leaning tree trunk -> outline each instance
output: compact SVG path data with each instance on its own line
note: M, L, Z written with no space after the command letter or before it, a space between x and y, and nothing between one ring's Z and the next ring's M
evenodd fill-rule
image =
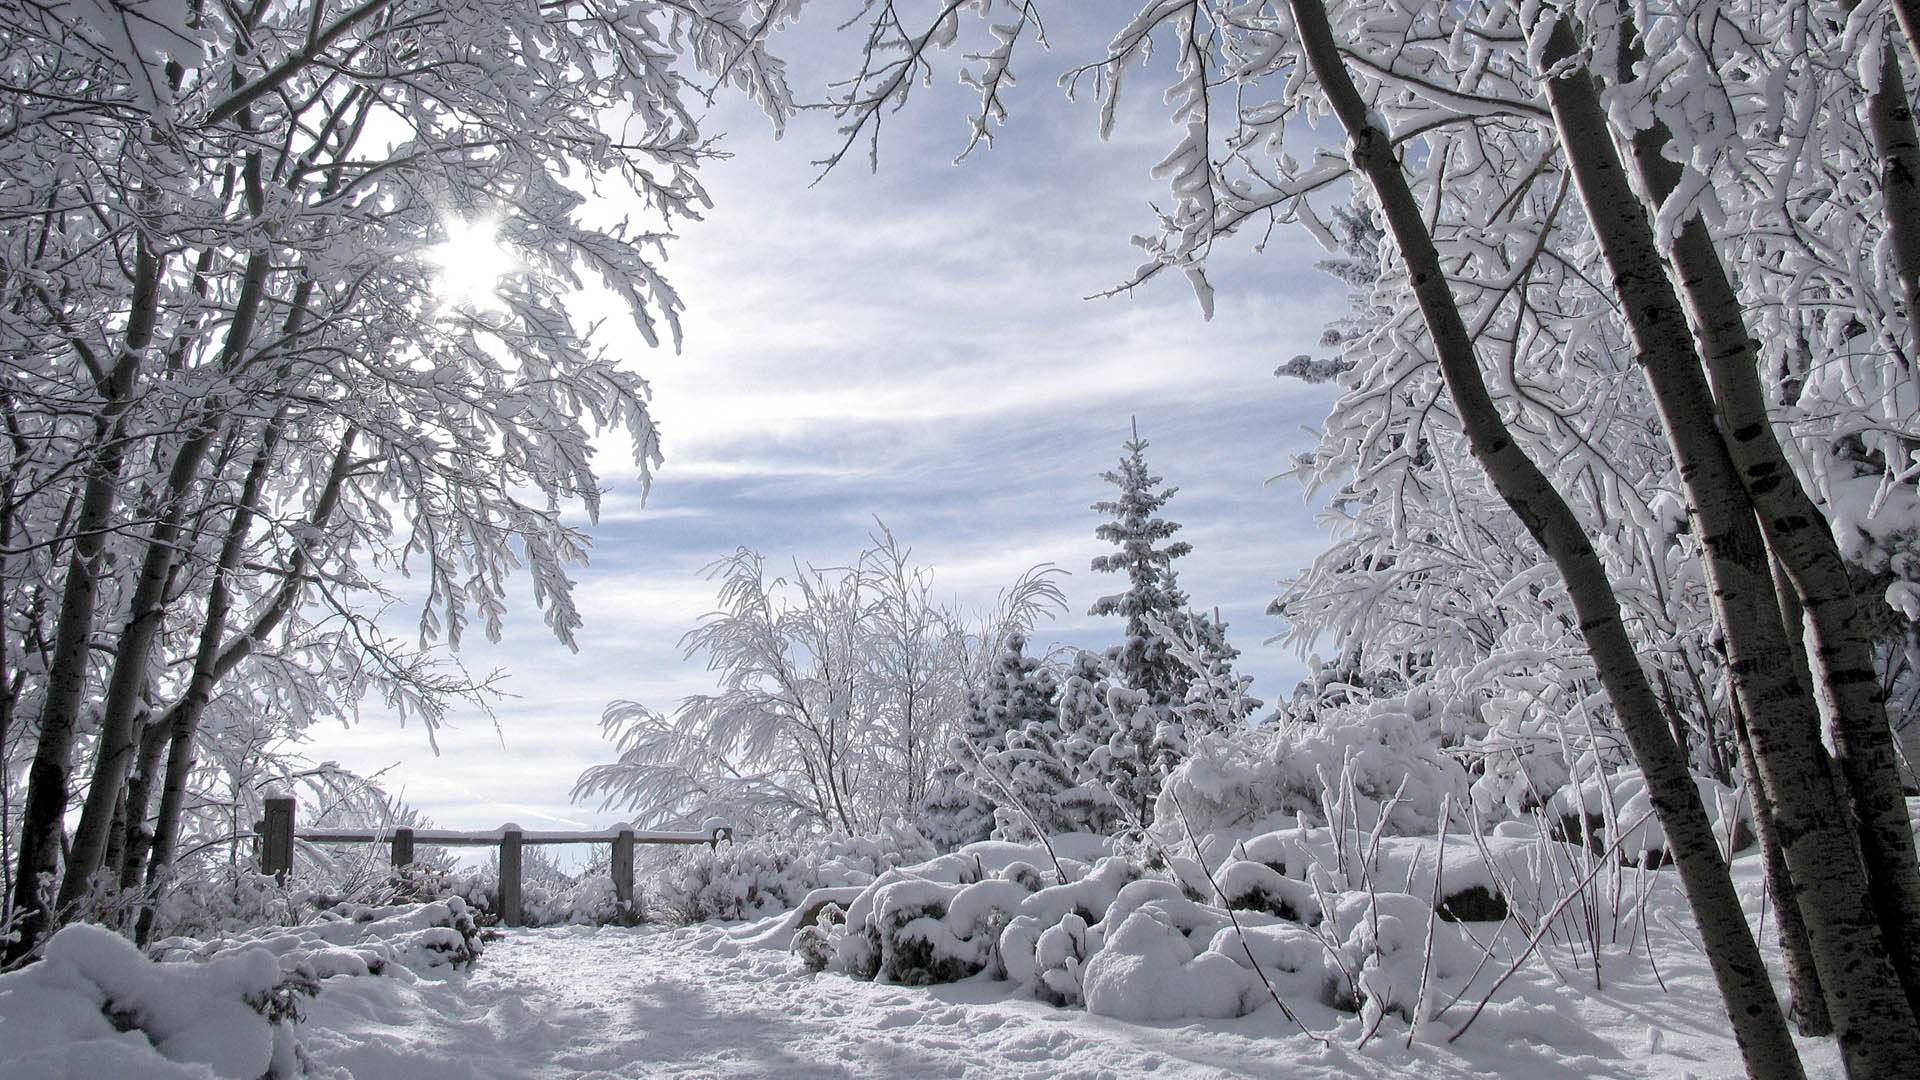
M1760 1079L1804 1077L1794 1044L1686 761L1662 721L1662 711L1623 624L1616 595L1589 537L1566 501L1513 438L1487 390L1467 329L1450 291L1437 252L1385 132L1376 125L1344 66L1320 0L1289 0L1305 54L1348 135L1351 159L1370 181L1407 268L1448 388L1473 452L1502 497L1561 573L1599 676L1616 709L1629 744L1645 775L1649 797L1668 839L1749 1075Z
M1901 343L1910 364L1920 364L1920 143L1904 81L1899 51L1891 37L1883 43L1878 83L1870 89L1867 114L1869 130L1878 160L1883 207L1887 217L1887 235L1901 292L1900 299L1906 316L1907 333Z
M213 669L226 628L232 601L231 577L238 572L248 536L256 516L271 461L277 450L285 411L284 406L262 426L259 445L245 475L212 574L193 675L189 681L189 696L193 691L193 678ZM147 825L154 788L177 719L174 709L149 721L142 729L135 768L128 784L127 837L119 869L121 889L136 889L142 884L153 845L153 830ZM201 654L213 650L211 657L202 662ZM210 686L203 688L202 698L210 694Z
M1745 322L1744 310L1703 219L1695 213L1684 222L1669 255L1707 368L1728 451L1758 515L1769 546L1784 569L1798 606L1804 610L1813 640L1812 668L1852 807L1870 883L1870 894L1890 954L1913 1009L1920 1010L1920 874L1882 687L1874 668L1872 637L1865 599L1857 594L1827 522L1787 460L1775 434L1759 374L1760 352ZM1671 133L1658 121L1628 144L1637 172L1651 200L1665 200L1679 184L1682 167L1663 156ZM1920 203L1903 224L1893 195L1889 196L1890 230L1895 236L1896 263L1903 243L1917 261L1911 272L1920 276ZM1889 43L1875 115L1885 112L1887 72L1899 87L1898 56ZM1912 116L1897 90L1909 154L1914 155ZM1883 167L1883 177L1906 176L1909 190L1914 176L1903 167ZM1789 629L1798 659L1804 660L1797 619ZM1920 197L1910 189L1907 202Z
M187 691L162 719L170 738L160 805L156 816L146 881L150 890L160 889L175 855L188 780L194 765L193 749L200 719L218 682L251 655L253 649L293 610L303 589L311 555L311 538L324 528L334 514L351 469L356 429L348 428L330 466L328 477L286 568L281 585L263 611L235 641L222 644L232 598L224 575L216 580ZM221 557L237 566L244 537L244 529L229 532ZM151 903L142 912L137 932L143 941L152 928L153 909Z
M1815 1037L1833 1035L1834 1029L1825 999L1800 903L1800 898L1787 863L1774 816L1773 805L1755 759L1745 721L1736 706L1734 723L1737 749L1752 808L1755 837L1762 853L1765 885L1773 900L1774 917L1781 943L1790 991L1789 1014L1802 1036Z
M1892 0L1892 6L1897 18L1904 40L1917 63L1920 63L1920 0Z
M131 308L120 351L102 384L71 555L61 594L52 659L47 676L35 756L30 767L14 887L17 934L6 951L9 963L31 956L52 929L54 913L47 886L59 869L78 718L88 678L94 620L105 537L111 524L126 444L125 419L144 354L154 337L162 266L145 233L137 235Z
M1566 19L1556 17L1546 29L1541 61L1560 142L1609 270L1699 528L1717 622L1726 642L1730 678L1745 714L1754 757L1774 809L1792 879L1802 893L1814 958L1850 1077L1902 1077L1920 1057L1920 1028L1885 949L1864 870L1844 818L1831 813L1839 795L1822 763L1813 691L1798 679L1773 590L1768 554L1753 509L1713 420L1716 409L1678 297L1668 278L1645 206L1633 191L1613 142L1593 77L1578 61L1578 44Z

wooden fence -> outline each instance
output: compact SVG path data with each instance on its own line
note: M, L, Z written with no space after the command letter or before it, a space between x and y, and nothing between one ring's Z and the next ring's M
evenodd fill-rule
M611 845L611 872L618 902L629 906L634 899L634 849L637 844L710 845L733 839L730 827L720 827L704 832L639 831L624 823L603 831L527 831L512 823L491 831L417 830L403 827L384 832L365 830L296 829L294 798L276 797L265 799L265 818L254 827L259 839L260 869L284 884L292 870L295 839L311 843L390 843L392 865L399 867L413 863L415 846L491 846L499 848L498 913L503 925L522 925L522 848L530 844L606 843Z

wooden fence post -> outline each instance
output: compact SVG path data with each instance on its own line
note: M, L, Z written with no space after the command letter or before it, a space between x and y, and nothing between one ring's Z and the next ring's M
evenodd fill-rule
M262 826L261 873L273 875L278 883L285 885L292 867L293 841L295 826L295 798L288 796L268 797L264 802L264 820Z
M503 827L499 856L498 891L500 922L508 927L522 925L522 856L523 832L518 825L510 823Z
M610 866L618 906L623 913L632 911L634 899L634 873L635 833L630 827L622 827L612 842Z
M392 839L391 862L394 867L406 867L414 861L414 829L407 827L395 828Z

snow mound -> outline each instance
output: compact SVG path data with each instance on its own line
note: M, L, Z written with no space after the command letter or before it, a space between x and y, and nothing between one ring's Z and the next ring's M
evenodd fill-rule
M64 927L48 943L42 962L0 977L0 1078L128 1076L163 1078L288 1078L339 1074L314 1072L295 1036L298 996L314 992L312 982L284 976L275 955L261 947L234 948L206 962L153 962L121 936L97 926L77 924Z

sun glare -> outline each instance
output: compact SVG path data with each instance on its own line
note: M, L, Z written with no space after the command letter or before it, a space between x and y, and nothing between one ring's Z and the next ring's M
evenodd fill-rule
M443 222L447 238L428 253L428 259L436 269L435 291L443 305L493 310L504 307L500 291L502 280L519 268L519 264L499 242L497 220L488 218L465 221L449 218Z

